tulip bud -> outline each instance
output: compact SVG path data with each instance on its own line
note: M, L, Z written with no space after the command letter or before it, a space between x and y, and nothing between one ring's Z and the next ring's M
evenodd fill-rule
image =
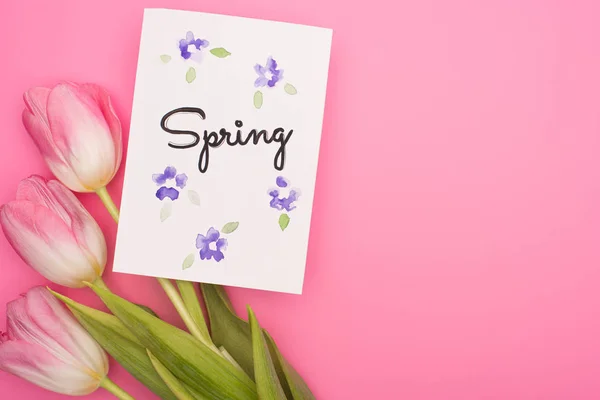
M66 83L59 84L53 88L38 87L28 90L24 95L26 108L23 112L23 123L36 144L50 169L59 180L73 191L82 192L92 192L104 187L112 180L120 164L122 155L121 125L112 107L110 99L106 91L98 85Z
M17 192L17 200L0 207L0 224L9 242L24 261L48 279L60 285L76 288L83 287L85 282L93 282L102 275L106 264L107 254L105 239L97 223L73 194L59 182L54 180L48 181L38 176L33 176L20 182Z
M107 356L102 349L52 294L45 287L35 287L22 297L7 304L7 332L0 335L0 369L15 375L48 390L67 395L86 395L94 392L105 378L109 368Z

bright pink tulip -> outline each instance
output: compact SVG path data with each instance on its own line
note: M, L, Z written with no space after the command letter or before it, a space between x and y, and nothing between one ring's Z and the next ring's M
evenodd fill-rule
M24 94L26 108L23 112L23 123L39 149L50 169L59 180L73 191L82 192L91 192L106 186L114 176L120 164L122 155L121 125L112 107L110 99L106 91L98 85L88 84L60 83L52 89L41 87L32 88Z
M105 240L101 230L95 221L71 191L57 181L53 180L47 182L43 177L33 176L20 182L17 191L17 200L0 207L0 223L8 240L24 261L48 279L60 285L76 288L84 286L84 282L93 282L102 275L106 264L107 252Z
M107 356L103 350L52 294L45 287L35 287L22 297L7 304L7 333L0 333L0 369L15 375L48 390L69 395L84 395L94 392L106 376L109 368Z

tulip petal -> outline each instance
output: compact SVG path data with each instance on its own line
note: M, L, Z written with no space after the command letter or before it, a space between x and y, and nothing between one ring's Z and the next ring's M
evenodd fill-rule
M73 365L81 364L82 369L87 369L104 376L108 373L109 366L106 354L99 345L52 294L45 287L36 287L27 292L26 299L26 313L37 328L41 329L40 334L54 341L71 356ZM13 316L8 309L7 313L8 317Z
M25 92L23 97L26 107L23 113L23 122L27 130L43 155L46 157L52 157L60 160L62 158L56 147L52 141L49 124L46 111L47 102L51 90L43 87L35 87Z
M51 292L68 306L77 319L94 338L116 361L139 381L164 400L178 400L164 383L153 367L146 350L118 318L110 314L83 305L55 292Z
M49 190L55 198L62 206L68 215L71 222L70 227L80 247L84 252L95 270L97 275L101 276L105 267L107 259L107 249L104 236L98 224L72 192L59 182L51 179L47 184Z
M115 161L114 170L117 171L121 163L122 155L122 130L120 121L114 110L110 97L105 89L98 85L89 83L81 85L82 90L86 91L94 98L100 109L108 125L113 141L115 148Z
M76 239L66 224L48 209L28 201L18 200L4 205L0 210L0 223L8 240L18 254L32 267L48 279L61 285L76 288L83 286L83 281L93 281L99 276L79 247Z
M17 376L45 389L68 395L85 395L93 392L98 388L100 380L92 377L84 372L53 357L46 349L39 345L17 340L0 344L0 369Z
M53 140L47 115L47 106L49 95L52 90L42 87L36 87L25 92L24 97L26 108L23 112L22 117L23 124L30 135L53 173L74 190L84 190L76 174L71 168L56 145Z
M109 127L99 106L91 95L80 87L70 83L62 83L53 88L48 97L47 113L52 139L67 162L76 173L83 186L89 191L105 186L111 180L115 173L115 166L118 158Z
M33 202L35 204L44 206L51 210L61 218L67 225L71 225L71 219L63 206L59 203L55 197L50 191L47 185L47 181L42 177L37 175L33 175L28 178L21 181L18 186L16 196L16 200L25 200Z
M30 343L34 343L42 347L52 356L64 362L73 364L77 362L70 353L61 347L51 336L47 335L42 328L37 326L28 311L27 300L24 296L12 301L7 304L7 332L10 340L23 341Z

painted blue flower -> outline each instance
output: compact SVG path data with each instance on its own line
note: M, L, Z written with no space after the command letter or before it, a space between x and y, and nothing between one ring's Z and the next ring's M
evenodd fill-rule
M179 47L180 53L182 58L186 59L191 59L195 61L200 62L202 58L202 54L201 49L206 47L210 44L207 40L199 39L195 39L193 32L188 31L185 39L181 39L179 42Z
M187 181L188 177L185 173L177 174L176 168L172 166L167 166L163 173L152 174L152 179L158 186L162 186L156 191L156 197L161 201L167 198L171 199L173 201L179 198L179 190L173 187L167 186L168 181L175 179L175 185L181 189L185 188Z
M224 259L223 250L226 250L227 246L227 239L220 237L220 232L212 227L210 227L206 235L198 234L196 241L196 248L201 250L199 252L201 260L208 260L213 259L218 262Z
M296 208L294 202L298 200L301 194L300 190L296 189L290 189L287 197L280 197L281 192L280 188L285 188L289 186L289 181L285 178L279 175L276 179L276 184L279 188L270 189L267 194L272 197L270 203L270 207L282 211L280 210L290 211Z
M277 82L283 79L283 70L277 68L278 66L276 61L270 56L269 56L266 63L264 67L257 63L254 68L259 76L254 83L255 87L262 87L266 86L273 87L275 86Z

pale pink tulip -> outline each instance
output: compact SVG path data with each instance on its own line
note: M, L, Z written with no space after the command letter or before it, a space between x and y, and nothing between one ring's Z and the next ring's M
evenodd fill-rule
M24 95L26 108L23 112L23 123L39 149L50 169L59 180L73 191L82 192L92 192L104 187L112 180L120 164L122 153L121 126L118 118L112 107L110 99L106 91L98 85L90 84L78 84L63 82L53 88L37 87L28 90Z
M103 234L96 222L70 190L55 180L48 181L38 176L33 176L20 182L17 191L17 200L0 207L0 224L8 240L24 261L48 279L60 285L76 288L83 287L85 282L93 282L102 275L106 264L107 250Z
M108 373L108 360L105 352L51 293L45 287L34 287L22 297L7 304L7 333L0 333L0 369L22 378L43 388L66 395L84 395L94 392Z

